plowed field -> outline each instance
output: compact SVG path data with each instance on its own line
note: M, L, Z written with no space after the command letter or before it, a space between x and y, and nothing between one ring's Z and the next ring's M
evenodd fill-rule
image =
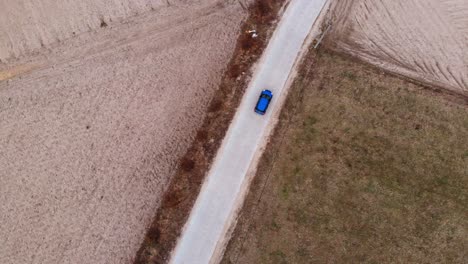
M3 1L0 6L0 56L3 60L0 70L0 203L0 263L128 263L132 261L155 212L180 157L185 153L204 117L206 108L216 89L235 46L241 23L247 14L238 1L206 1L134 1L134 7L119 6L120 0L95 7L94 1L82 1L56 4L55 12L64 7L74 9L62 12L60 17L50 13L51 1L43 1L32 7L32 1ZM21 24L21 30L8 27ZM57 28L63 19L69 22ZM33 23L27 19L37 19L40 23ZM19 19L15 14L25 15Z

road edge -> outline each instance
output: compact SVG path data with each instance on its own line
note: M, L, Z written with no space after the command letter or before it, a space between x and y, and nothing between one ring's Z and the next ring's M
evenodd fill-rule
M276 107L272 113L272 121L266 129L266 135L261 143L250 164L245 180L242 185L237 198L235 207L230 216L227 230L225 230L225 236L223 240L218 242L210 264L220 263L223 257L228 244L234 232L238 220L239 214L242 209L244 202L256 173L259 163L269 141L279 121L280 114L287 99L289 90L298 74L298 69L304 60L310 46L321 36L325 29L322 26L326 19L326 15L328 14L331 0L326 0L322 9L319 14L303 44L301 50L296 59L283 89L283 94L276 103L280 107ZM258 61L262 62L264 56L262 54L262 58Z
M304 38L300 44L297 53L294 57L291 67L286 74L286 78L281 89L282 91L281 97L277 100L276 104L281 104L277 107L275 107L270 117L270 123L264 129L263 134L250 160L246 169L246 173L241 182L233 203L230 206L229 212L220 231L220 236L214 242L214 248L209 257L209 263L218 263L221 259L234 229L238 214L241 208L261 156L264 150L272 131L276 125L283 105L286 100L287 94L284 90L290 87L297 73L297 68L303 59L307 49L320 32L321 20L324 10L328 11L328 0L326 0L321 3L317 13L311 18L314 19L308 27ZM219 154L227 144L226 137L231 132L233 123L236 121L238 114L236 113L224 138L220 148L218 150L214 162L219 159ZM171 252L170 263L175 263L176 254L181 242L180 236L175 247ZM199 202L199 198L206 190L207 177L205 180L194 206ZM182 229L182 233L186 233L191 218L195 207L193 207L190 216ZM255 72L248 87L252 87L253 83L260 72L257 64ZM275 32L270 39L270 43L276 40L280 31L275 30ZM258 63L264 62L269 55L264 51ZM278 24L277 29L280 28L282 23L287 23L284 17L288 11L285 11L281 20ZM243 105L244 97L239 105ZM265 49L268 51L269 47Z
M278 0L272 1L257 0L250 1L249 12L241 23L236 46L231 58L227 65L215 97L213 97L207 109L205 118L186 154L180 159L178 167L164 193L160 207L155 212L152 222L148 227L140 246L133 259L133 264L160 263L166 263L183 229L209 170L215 158L217 152L240 103L245 90L258 63L261 54L266 47L276 25L290 0ZM253 38L244 31L256 29L259 34L258 38Z

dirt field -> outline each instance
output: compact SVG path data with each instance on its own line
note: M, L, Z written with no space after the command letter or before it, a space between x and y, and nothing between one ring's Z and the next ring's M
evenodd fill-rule
M156 211L178 160L187 150L205 115L207 105L215 91L236 43L240 24L247 14L237 1L169 1L171 5L117 22L112 22L59 42L75 29L74 20L52 35L58 40L34 52L30 57L29 48L14 47L15 52L6 51L7 56L20 54L2 68L19 74L6 75L9 79L0 82L0 223L0 263L127 263L131 262ZM0 50L30 38L32 50L38 37L29 34L26 26L18 41L10 36L11 44L5 44L2 35ZM0 12L17 8L17 3L4 2ZM91 9L91 21L100 16L98 11ZM47 28L48 23L59 23L54 20L37 26ZM68 4L69 8L78 8L79 4ZM110 6L109 15L103 17L114 17ZM43 18L49 14L45 11L39 15ZM159 7L158 1L148 2ZM96 22L86 22L95 28ZM2 21L8 16L0 15Z
M440 263L466 263L466 245L468 241L467 199L468 187L468 99L441 94L387 74L374 68L322 50L319 54L311 53L305 62L290 92L277 129L263 157L235 231L222 263Z
M390 71L401 74L428 84L444 87L460 93L468 94L468 1L464 0L386 0L382 1L360 0L333 0L333 24L329 36L329 44L339 51L347 53Z
M216 2L216 0L196 0L189 4L183 0L135 0L131 1L117 0L106 1L102 0L63 1L45 0L36 1L30 0L5 0L0 2L0 62L8 61L41 48L48 47L52 44L65 40L85 32L98 29L103 26L122 22L131 17L139 15L149 11L157 11L160 16L164 16L164 12L159 12L166 7L172 6L192 8L194 4Z

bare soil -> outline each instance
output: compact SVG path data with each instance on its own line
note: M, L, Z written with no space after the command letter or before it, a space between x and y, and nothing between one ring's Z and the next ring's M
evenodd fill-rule
M243 25L234 54L224 75L220 87L208 108L208 113L192 145L179 164L179 168L165 194L162 205L159 209L139 251L135 263L166 263L188 217L210 165L222 141L250 78L251 68L260 56L268 41L273 31L279 12L285 1L258 0L253 2L249 8L250 12L249 16ZM254 39L248 31L254 28L260 36Z
M58 40L30 53L25 48L18 51L19 56L4 62L1 69L6 69L5 80L0 82L0 235L0 263L127 263L132 262L173 175L176 171L180 160L189 148L204 120L209 104L221 82L222 76L234 50L242 21L247 17L247 11L236 1L169 1L170 5L116 22L104 19L103 23L93 19L98 27L64 40L58 35L50 36ZM27 1L1 1L0 14L14 8L18 15L17 5ZM37 35L26 35L29 29L25 26L21 41L36 41ZM183 163L185 170L196 168L199 164ZM43 17L53 11L37 8ZM68 3L67 8L78 8L82 3ZM47 19L35 26L43 29L47 27ZM12 15L0 15L1 20L18 18ZM74 29L73 25L64 25L63 32ZM112 13L115 7L109 4L107 12ZM72 17L70 23L75 23L82 18ZM25 17L19 17L20 21L8 21L19 24ZM13 49L20 44L12 40ZM32 10L24 9L25 14Z
M263 157L222 263L439 263L466 263L466 246L468 242L467 198L468 188L468 99L426 88L349 58L324 50L317 52L311 51L302 66L289 94L277 128Z
M49 48L58 42L64 41L86 32L98 30L105 27L128 22L128 19L150 12L158 13L157 19L165 19L165 9L173 7L179 8L190 8L197 4L214 3L218 0L192 0L190 4L183 0L134 0L130 1L120 0L114 0L108 1L102 0L61 1L49 0L5 0L0 2L0 62L8 62L43 48Z
M327 38L326 45L337 51L346 53L389 71L406 76L431 86L437 86L467 95L468 87L468 1L462 0L429 0L425 1L411 0L386 0L382 1L362 0L332 0L331 15L332 26Z

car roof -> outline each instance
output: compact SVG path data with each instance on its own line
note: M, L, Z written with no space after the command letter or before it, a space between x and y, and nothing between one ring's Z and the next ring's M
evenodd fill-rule
M257 104L257 109L261 111L265 111L268 105L269 101L268 99L264 98L260 98Z

